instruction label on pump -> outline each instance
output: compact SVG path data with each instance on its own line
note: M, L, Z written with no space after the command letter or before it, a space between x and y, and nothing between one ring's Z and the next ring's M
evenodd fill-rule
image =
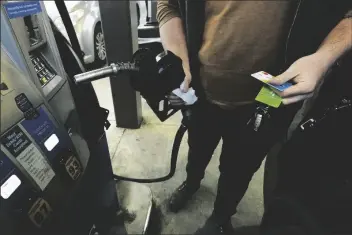
M6 149L13 155L20 164L28 173L38 185L41 190L44 190L49 183L54 178L55 174L51 167L44 156L40 151L31 141L21 129L17 125L8 132L1 138L1 142Z
M48 163L45 158L40 152L38 148L37 148L32 144L24 150L17 158L18 161L33 178L38 185L43 191L53 178L54 178L55 174L51 167Z
M18 170L16 167L6 155L0 150L0 196L4 199L9 199L23 183L21 179L24 176Z
M38 13L42 11L39 1L25 1L21 2L11 2L4 4L5 8L9 18L11 19L21 17L23 17L31 15Z

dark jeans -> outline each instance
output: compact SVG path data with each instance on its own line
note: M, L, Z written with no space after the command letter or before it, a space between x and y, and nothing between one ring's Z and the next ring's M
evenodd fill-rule
M224 110L215 105L203 102L201 102L193 107L192 114L188 132L189 152L187 170L187 183L193 187L198 188L201 181L204 176L205 170L221 138L223 142L219 168L221 174L219 179L217 196L214 207L214 213L225 219L230 217L236 213L236 208L246 191L253 174L257 171L266 155L275 142L286 133L289 126L297 109L291 106L271 110L271 118L263 122L259 132L253 131L252 126L247 126L246 124L255 111L256 104L243 106L239 107L234 110Z

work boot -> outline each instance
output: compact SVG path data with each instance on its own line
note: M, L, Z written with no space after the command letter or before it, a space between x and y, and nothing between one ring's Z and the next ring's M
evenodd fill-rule
M187 203L192 197L197 190L198 190L199 186L197 187L191 186L185 181L174 191L169 200L169 210L172 212L176 213L180 210L185 207Z
M202 228L198 229L194 235L231 235L235 232L233 227L231 223L231 217L225 220L221 220L221 222L213 213L206 222L204 226Z

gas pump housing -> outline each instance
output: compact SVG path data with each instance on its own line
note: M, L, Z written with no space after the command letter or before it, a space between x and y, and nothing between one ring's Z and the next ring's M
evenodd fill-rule
M2 1L1 6L1 124L0 179L1 193L0 222L1 234L8 235L37 234L67 234L67 230L75 234L87 234L99 216L103 220L102 214L107 216L116 212L118 206L109 153L104 129L94 140L87 141L83 132L89 133L89 130L83 130L79 120L83 114L78 111L69 78L66 74L50 23L43 4L39 1L24 1L8 2ZM103 197L112 199L107 201Z

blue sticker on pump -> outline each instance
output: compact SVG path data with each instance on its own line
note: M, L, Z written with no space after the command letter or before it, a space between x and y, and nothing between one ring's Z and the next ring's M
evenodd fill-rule
M30 135L39 146L45 154L50 162L57 156L60 151L62 144L67 144L67 141L65 141L65 138L61 138L61 136L58 130L54 124L50 119L48 115L45 110L41 107L38 111L39 115L36 119L28 120L24 119L21 123L21 125Z
M73 147L71 139L68 133L63 129L56 127L54 123L50 118L45 108L41 106L38 110L39 115L36 119L28 120L24 119L20 124L29 134L33 138L36 143L46 155L48 160L52 163L55 158L60 155L63 150L72 149Z
M39 112L39 116L35 119L31 120L22 120L21 124L37 143L40 144L42 143L52 135L56 129L53 123L49 118L45 111L41 108L37 111Z
M28 15L33 15L42 11L39 1L23 1L21 2L11 2L4 4L7 14L10 19L21 17L30 16Z
M0 151L0 184L1 184L10 176L11 172L13 172L15 170L15 166L14 165L2 151Z
M5 210L12 203L16 203L12 200L1 200L4 199L8 199L13 198L16 194L15 192L19 190L19 189L23 183L22 180L24 179L23 175L19 170L5 154L1 151L0 152L0 186L1 208ZM20 194L21 193L17 193L17 198Z

